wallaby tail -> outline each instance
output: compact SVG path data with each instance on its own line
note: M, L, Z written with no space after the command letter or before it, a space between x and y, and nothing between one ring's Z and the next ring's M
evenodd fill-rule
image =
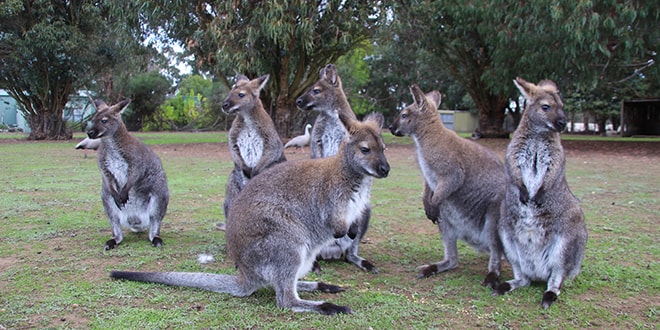
M112 271L109 276L116 279L122 279L134 281L158 283L175 286L183 286L197 288L217 292L228 293L234 296L249 296L256 288L249 288L242 284L238 277L233 275L218 274L183 272L141 272L119 271Z

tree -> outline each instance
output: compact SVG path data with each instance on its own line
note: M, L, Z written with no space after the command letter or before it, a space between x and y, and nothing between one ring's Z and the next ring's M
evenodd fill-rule
M503 136L502 123L509 100L518 96L510 80L518 76L531 80L551 79L567 89L579 87L590 91L596 88L615 88L616 82L621 81L620 70L632 70L633 64L655 62L659 39L657 22L659 17L658 3L608 0L597 2L587 2L562 0L551 3L540 1L512 2L499 0L481 1L444 1L418 0L395 5L392 25L401 46L424 49L439 59L438 67L459 83L471 97L478 109L480 129L485 136Z
M172 83L165 77L156 71L151 71L146 73L135 75L124 88L124 93L131 98L130 112L123 114L124 120L129 130L140 131L148 121L154 121L153 116L156 111L165 101L167 95L170 91L172 87Z
M28 0L7 0L0 5L0 83L17 102L19 108L31 127L30 139L70 139L71 135L62 116L64 108L69 96L93 77L97 73L112 65L117 61L112 52L105 52L115 46L107 43L107 12L102 4L96 1Z
M296 0L271 2L242 0L226 1L173 1L164 6L161 1L126 1L115 1L116 8L124 13L132 27L143 29L149 28L142 33L165 31L168 37L185 45L188 54L194 54L197 68L211 72L218 80L224 82L227 87L231 86L230 77L238 73L253 77L268 73L270 77L269 85L262 95L265 107L269 109L280 134L288 135L296 113L295 100L306 88L318 79L318 70L325 64L334 62L363 41L369 39L382 15L379 1L323 0L312 1Z

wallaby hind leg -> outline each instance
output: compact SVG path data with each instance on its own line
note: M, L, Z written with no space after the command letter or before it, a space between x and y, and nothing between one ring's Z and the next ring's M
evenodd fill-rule
M160 230L161 222L165 215L166 210L166 206L168 203L167 198L159 198L152 196L148 208L150 210L149 219L149 239L153 247L162 247L163 242L160 236Z
M318 290L323 291L323 289L334 291L343 289L336 286L330 285L324 283L310 282L298 282L294 277L290 277L285 280L274 283L277 305L284 308L289 308L296 312L304 312L311 311L326 315L343 314L351 314L352 310L348 307L336 305L328 302L320 301L313 301L300 299L296 291L296 287L306 291L314 291ZM316 289L312 290L315 285Z
M562 269L557 269L552 272L547 284L547 289L544 293L542 301L542 306L545 310L552 305L557 298L560 293L560 291L563 281L563 277L564 275Z
M121 213L116 210L116 205L103 205L106 206L106 213L108 217L110 224L112 232L112 238L105 243L104 249L105 251L113 249L123 241L123 235L121 223Z
M445 221L439 220L438 225L442 238L444 249L444 259L439 263L423 265L418 267L419 273L417 278L422 278L431 276L435 274L447 271L458 267L458 257L457 238L452 228L447 225Z
M359 219L358 230L356 237L351 240L350 245L347 249L345 255L346 260L354 264L360 268L360 269L378 274L379 272L373 263L368 260L363 258L358 255L358 249L362 239L368 230L371 212L371 207L364 211L361 219Z
M488 239L490 243L489 248L489 261L488 268L489 272L481 284L492 289L496 289L500 283L500 279L501 263L503 255L503 247L501 242L497 233L497 222L499 219L499 204L489 211L486 217L486 228L483 229L492 236Z

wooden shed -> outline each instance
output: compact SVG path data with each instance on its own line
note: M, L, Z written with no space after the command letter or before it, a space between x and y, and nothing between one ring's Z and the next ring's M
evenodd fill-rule
M621 136L628 137L638 135L660 135L660 97L653 98L650 98L627 100L622 101L621 112Z

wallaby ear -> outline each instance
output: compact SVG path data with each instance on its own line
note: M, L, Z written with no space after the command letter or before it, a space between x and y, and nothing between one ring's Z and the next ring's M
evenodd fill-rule
M323 68L321 69L320 73L320 77L328 81L333 85L337 85L337 73L336 68L334 64L328 64Z
M114 112L120 114L127 108L131 101L130 99L126 99L116 104L109 108Z
M421 89L417 84L414 84L410 86L410 91L412 95L414 103L418 105L418 109L422 110L423 109L426 102L426 97L424 93Z
M269 74L268 74L260 76L256 79L259 85L258 86L258 90L261 91L265 86L268 81L269 77Z
M513 81L514 83L521 93L527 100L531 100L532 97L537 86L519 77L518 77L514 80Z
M433 90L425 95L427 100L429 103L433 103L431 107L434 109L437 109L441 103L441 94L439 91Z
M238 74L235 78L237 84L240 81L250 81L248 77L247 76Z
M362 122L371 125L378 131L380 132L384 124L384 116L380 113L376 112L372 112L367 115Z
M550 80L543 80L539 82L538 87L548 92L553 93L559 93L557 85L552 81Z
M94 107L95 107L97 111L101 111L109 107L107 105L103 100L98 99L96 100L94 100Z

